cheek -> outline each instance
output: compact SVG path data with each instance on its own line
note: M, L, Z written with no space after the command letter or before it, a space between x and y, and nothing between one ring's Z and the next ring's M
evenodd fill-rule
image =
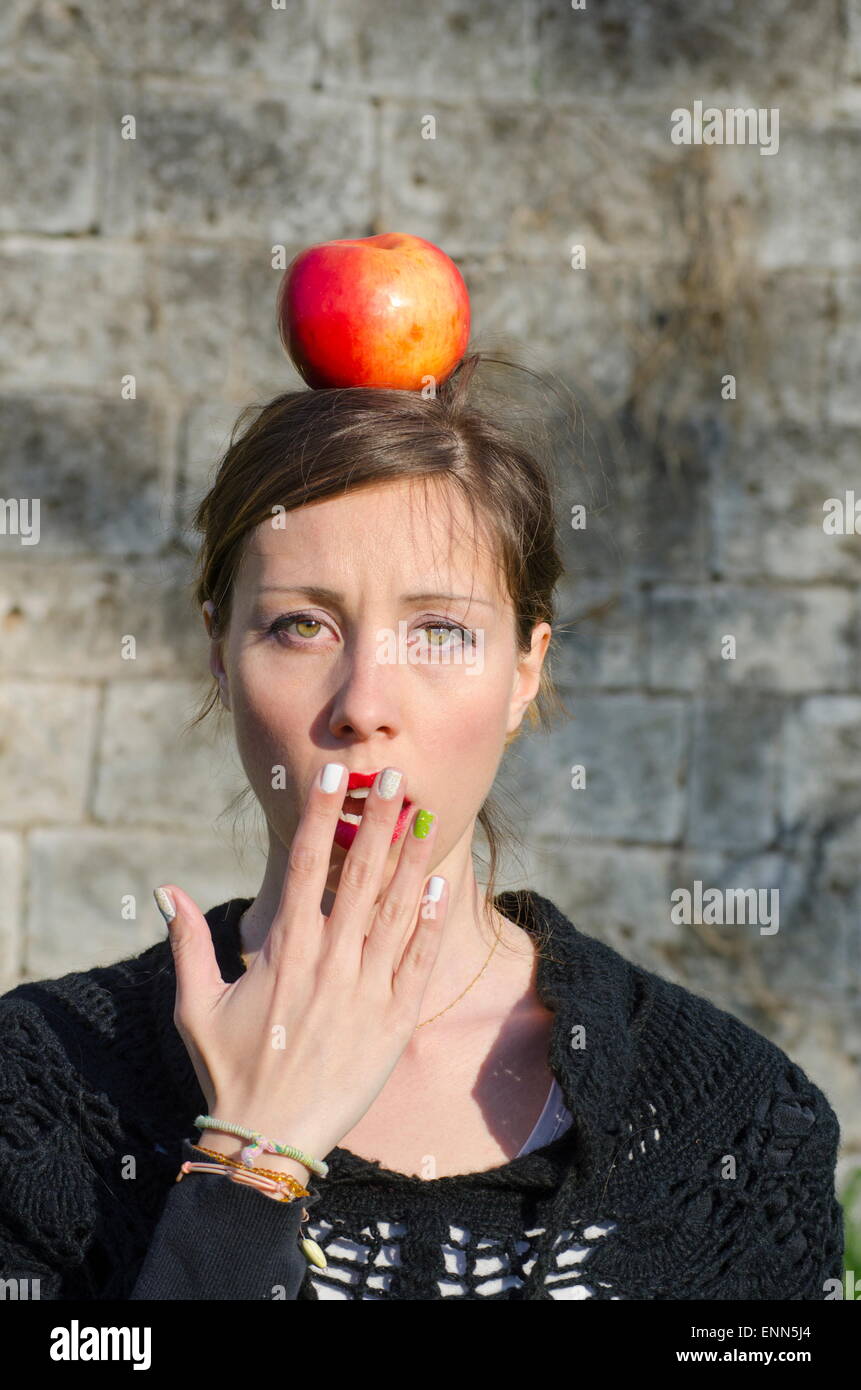
M235 743L244 767L256 789L260 792L271 785L274 767L284 766L287 774L287 784L291 781L291 768L287 760L290 750L301 748L307 739L308 717L299 695L295 698L286 698L273 681L245 681L238 679L231 684Z
M259 734L271 731L272 735L294 728L302 722L309 696L309 682L292 676L285 663L279 664L277 649L267 644L263 646L254 646L239 652L231 675L231 695L236 718Z
M507 702L500 698L490 701L486 691L483 698L460 702L448 710L445 719L432 718L428 730L415 745L418 750L417 770L427 794L439 807L446 823L440 825L440 851L446 853L462 834L490 793L496 778L504 750L505 731L508 715Z
M483 771L491 765L494 773L501 755L509 712L508 686L496 680L491 683L486 674L472 676L464 675L461 679L472 687L448 698L440 691L440 698L431 705L421 736L422 749L433 754L450 778L453 766Z

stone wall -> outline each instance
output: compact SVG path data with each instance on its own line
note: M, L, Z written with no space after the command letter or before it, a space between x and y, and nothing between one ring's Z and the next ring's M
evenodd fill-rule
M565 562L556 671L572 721L518 741L501 775L529 832L526 855L507 881L529 883L631 958L710 997L776 1040L822 1085L840 1113L847 1163L861 1146L858 1094L861 897L861 536L823 530L823 504L861 486L859 427L861 4L856 0L570 5L543 0L440 0L430 7L379 0L284 3L93 0L82 5L10 0L0 18L0 124L5 152L0 217L4 326L0 348L3 499L41 499L38 545L8 524L0 539L0 956L2 987L129 955L162 935L151 888L175 880L205 908L259 887L262 855L237 860L226 806L245 781L229 740L179 731L209 683L204 625L188 599L196 541L187 524L240 407L299 384L275 333L273 248L400 229L430 238L458 261L472 294L475 343L548 368L577 402L577 426L558 432ZM670 894L695 885L780 891L780 928L672 922ZM779 114L779 144L755 143L673 143L672 112L695 104ZM568 525L576 503L586 504L585 530Z

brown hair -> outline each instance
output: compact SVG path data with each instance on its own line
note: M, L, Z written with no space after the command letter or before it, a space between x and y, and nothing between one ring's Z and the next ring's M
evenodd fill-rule
M343 494L347 489L405 479L432 480L459 489L470 509L474 529L481 522L491 538L490 550L514 609L518 653L529 652L533 627L544 620L554 627L556 584L564 571L555 533L554 480L536 448L499 422L500 410L482 409L473 399L480 381L475 374L480 360L537 374L518 363L476 352L464 358L454 373L431 393L367 388L302 389L281 394L262 406L253 403L240 412L211 488L198 505L191 524L204 537L197 558L193 600L199 610L208 599L215 606L213 636L223 635L229 626L233 588L247 539L256 527L277 512ZM496 873L503 843L523 843L492 793L477 814L490 851L485 911L493 906ZM550 667L555 631L542 667L539 691L523 716L534 726L551 729L555 715L570 716L553 683ZM215 706L223 714L216 680L185 731L197 726ZM506 748L517 738L519 730L507 736ZM246 786L235 801L252 791Z

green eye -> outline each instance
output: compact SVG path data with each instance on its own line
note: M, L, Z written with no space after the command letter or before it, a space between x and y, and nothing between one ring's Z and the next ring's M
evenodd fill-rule
M288 629L301 627L321 629L323 625L322 621L313 618L308 614L298 613L300 614L285 615L278 618L271 624L268 630L268 635L275 638L279 637L282 632L286 633L287 645L307 645L317 633L300 633L296 636Z
M441 648L448 646L455 646L458 638L462 644L474 645L474 635L471 631L456 624L449 624L437 623L435 624L425 624L422 629L428 632L439 632L452 635L452 640L446 641L430 641L429 645Z

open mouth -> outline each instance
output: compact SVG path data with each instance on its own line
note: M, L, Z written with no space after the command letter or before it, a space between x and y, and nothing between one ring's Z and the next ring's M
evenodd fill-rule
M356 825L360 824L365 804L371 788L357 788L345 797L341 814L343 819L349 823Z

